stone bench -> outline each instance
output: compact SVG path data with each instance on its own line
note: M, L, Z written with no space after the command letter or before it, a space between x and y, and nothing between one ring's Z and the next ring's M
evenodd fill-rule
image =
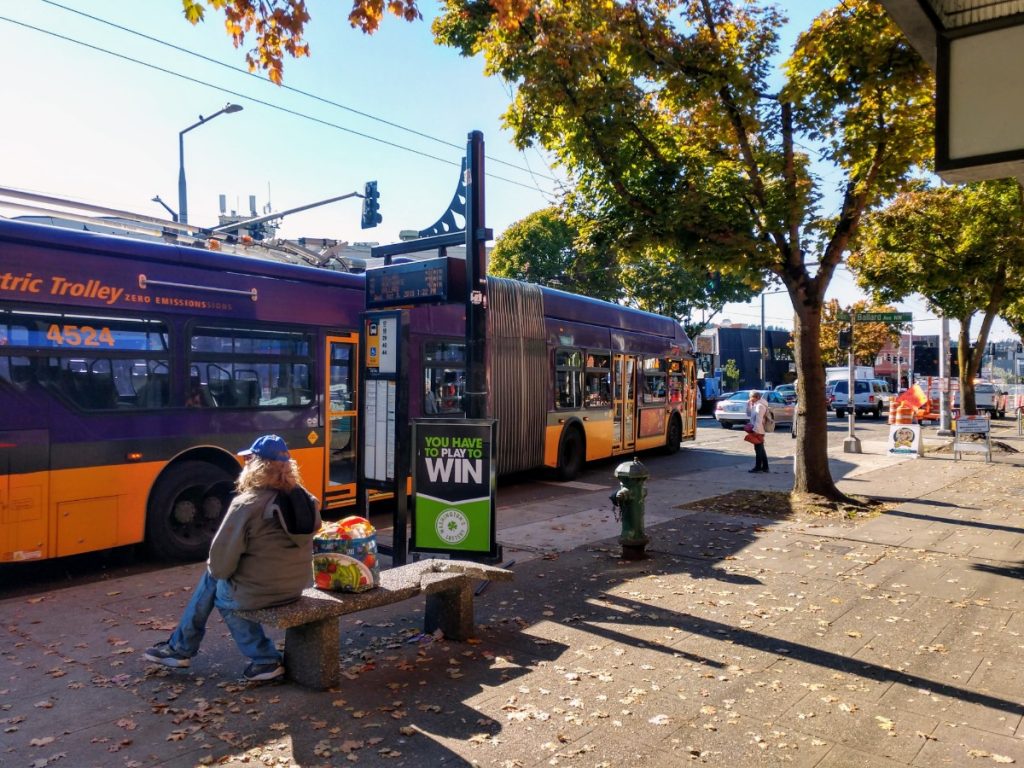
M509 570L478 563L454 560L427 559L382 571L380 587L360 593L329 592L309 587L297 601L278 607L240 611L239 615L262 624L286 630L284 662L289 678L304 686L320 689L338 686L340 679L340 630L338 617L403 601L421 594L427 595L423 631L430 634L439 628L448 639L465 640L473 636L475 626L473 614L474 581L511 581L514 574Z

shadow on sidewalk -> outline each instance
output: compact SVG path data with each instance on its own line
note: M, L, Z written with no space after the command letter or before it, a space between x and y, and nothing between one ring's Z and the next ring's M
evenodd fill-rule
M972 570L988 573L1009 578L1024 579L1024 560L1017 566L998 566L982 563L973 563L971 566Z

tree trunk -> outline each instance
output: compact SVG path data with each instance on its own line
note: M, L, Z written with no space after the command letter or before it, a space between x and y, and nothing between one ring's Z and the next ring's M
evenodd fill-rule
M957 354L959 370L960 410L963 415L977 415L976 402L974 387L975 370L974 359L970 345L970 331L971 315L959 319L960 329L958 337L958 345Z
M793 492L819 494L833 500L846 500L845 495L840 492L833 481L828 462L828 439L824 368L822 362L820 342L822 304L806 297L803 301L793 303L797 306L794 321L793 338L799 385L797 408L797 441Z

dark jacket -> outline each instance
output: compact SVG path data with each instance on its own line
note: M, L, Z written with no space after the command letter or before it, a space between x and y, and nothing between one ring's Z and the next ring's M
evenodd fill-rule
M252 609L284 604L296 600L312 580L311 558L313 538L321 523L318 501L302 489L292 493L292 502L279 503L278 492L272 488L244 492L233 500L211 544L208 568L214 578L226 580L232 585L234 598L241 609Z

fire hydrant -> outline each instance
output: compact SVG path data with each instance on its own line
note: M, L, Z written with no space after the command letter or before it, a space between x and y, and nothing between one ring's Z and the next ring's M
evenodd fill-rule
M645 548L649 540L644 531L645 500L647 493L645 483L650 474L635 457L633 461L620 464L613 473L620 482L620 488L610 497L615 510L616 519L621 521L622 529L619 542L622 546L622 558L628 560L637 560L646 558Z

